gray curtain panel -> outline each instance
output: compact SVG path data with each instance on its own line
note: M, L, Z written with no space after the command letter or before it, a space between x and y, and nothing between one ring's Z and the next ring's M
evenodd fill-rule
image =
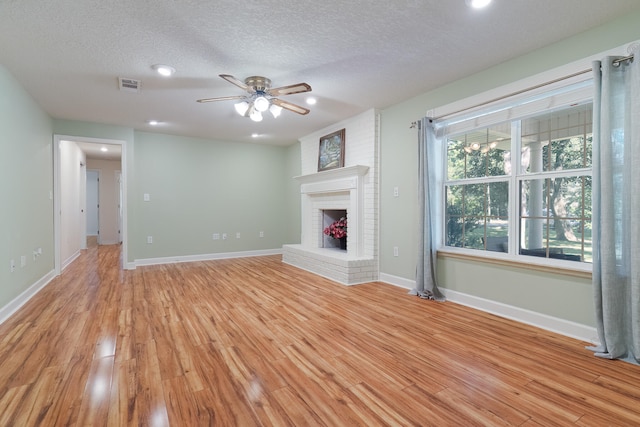
M593 205L593 284L597 326L600 342L599 346L589 347L599 357L625 360L637 364L640 360L640 59L637 45L633 50L635 60L615 62L617 58L608 57L593 63L594 80L593 183L592 201Z
M437 240L435 231L437 226L436 222L438 217L437 212L439 201L437 196L440 183L437 177L437 163L442 161L436 139L432 120L424 117L419 123L419 151L418 155L419 161L419 241L416 280L416 289L410 292L423 298L444 301L445 297L438 288L436 281L436 256Z

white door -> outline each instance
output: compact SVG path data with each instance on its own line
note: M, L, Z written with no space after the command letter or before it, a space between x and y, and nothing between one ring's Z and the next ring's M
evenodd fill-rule
M86 234L89 236L97 236L99 233L99 171L93 170L87 170L86 174L87 178L86 189L86 201L87 219L86 223L87 225Z

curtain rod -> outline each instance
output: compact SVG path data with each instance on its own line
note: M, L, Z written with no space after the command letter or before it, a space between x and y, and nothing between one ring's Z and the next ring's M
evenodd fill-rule
M507 94L484 102L449 113L436 117L430 119L437 120L450 116L458 114L462 112L470 110L515 96L565 80L584 74L591 72L591 68L565 76L530 87ZM631 54L631 55L616 59L612 61L613 66L617 66L626 61L632 61L635 55ZM411 122L410 128L415 128L418 122Z
M612 63L615 66L619 66L622 62L629 61L633 61L634 57L634 54L631 54L631 55L613 60Z

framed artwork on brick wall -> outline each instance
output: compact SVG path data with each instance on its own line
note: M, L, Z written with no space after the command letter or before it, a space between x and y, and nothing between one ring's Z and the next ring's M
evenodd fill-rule
M340 130L332 133L320 138L319 145L318 168L318 172L336 168L344 167L345 135L345 129Z

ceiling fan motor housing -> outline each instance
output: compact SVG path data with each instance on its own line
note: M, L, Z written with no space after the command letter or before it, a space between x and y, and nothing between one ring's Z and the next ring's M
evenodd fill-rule
M271 86L271 80L265 77L259 76L253 76L245 78L245 84L252 88L258 92L265 92L269 90Z

